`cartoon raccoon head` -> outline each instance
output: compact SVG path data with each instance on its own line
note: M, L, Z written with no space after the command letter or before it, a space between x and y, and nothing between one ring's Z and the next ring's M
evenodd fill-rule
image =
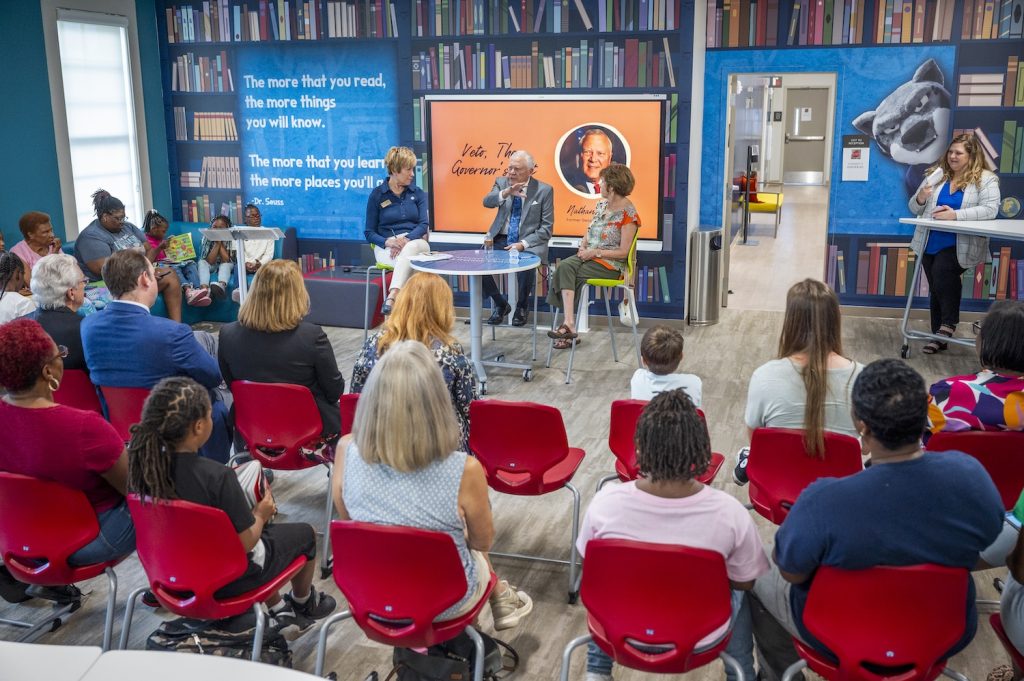
M928 59L916 71L911 81L901 85L883 100L874 111L864 112L852 122L858 130L873 137L882 153L900 163L911 165L935 163L943 154L948 139L951 98L949 91L944 87L944 77L937 63L932 59Z

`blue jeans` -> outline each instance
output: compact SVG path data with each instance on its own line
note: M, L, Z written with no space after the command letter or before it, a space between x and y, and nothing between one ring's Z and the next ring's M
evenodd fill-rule
M97 514L100 531L98 536L88 544L71 555L67 561L73 566L81 566L109 561L127 555L134 551L136 545L134 528L126 500L122 500L117 506Z
M732 595L732 635L725 649L726 653L736 659L742 669L746 680L751 681L755 679L753 647L753 631L749 605L743 591L733 590ZM589 642L587 654L587 672L604 675L611 675L614 663L613 659L597 646L594 642ZM736 677L731 667L726 666L726 678L730 681L735 681Z
M211 395L213 428L209 439L199 450L198 455L226 464L230 455L230 448L233 436L234 430L229 413L229 407L222 401Z

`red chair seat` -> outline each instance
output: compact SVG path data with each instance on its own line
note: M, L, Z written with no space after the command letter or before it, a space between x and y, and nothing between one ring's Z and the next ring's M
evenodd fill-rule
M711 462L704 474L697 476L697 480L704 484L711 484L717 475L724 462L724 455L713 451L711 458Z
M108 420L125 442L131 440L130 427L140 422L144 403L150 392L150 388L100 386L100 391L107 408Z
M59 388L53 395L54 401L59 404L96 413L102 415L102 407L95 387L91 382L88 372L80 370L65 369Z
M1024 433L1005 431L977 431L949 432L943 431L933 435L929 440L926 448L930 451L941 451L956 450L964 452L979 460L991 477L999 492L1005 509L1012 509L1016 503L1024 486Z
M233 381L231 387L234 399L235 425L245 442L251 455L265 467L277 470L300 470L320 465L319 461L314 461L301 454L301 448L320 439L323 427L317 406L310 390L304 386L280 383L264 383L249 381Z
M999 613L994 613L990 615L989 621L993 629L1015 666L1024 670L1024 654L1017 650L1007 635Z

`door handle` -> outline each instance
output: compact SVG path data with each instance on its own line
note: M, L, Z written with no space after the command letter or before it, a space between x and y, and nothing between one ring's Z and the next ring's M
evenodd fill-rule
M795 141L799 142L822 141L825 139L823 135L812 135L808 136L794 135L790 135L788 132L785 136L785 142Z

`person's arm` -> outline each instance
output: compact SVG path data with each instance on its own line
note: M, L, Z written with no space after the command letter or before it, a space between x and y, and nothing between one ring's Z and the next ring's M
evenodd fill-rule
M496 180L492 186L491 190L487 193L483 199L483 206L490 209L498 207L505 199L503 192L503 188L500 185L500 180Z
M998 178L995 174L986 172L983 176L980 188L978 190L978 201L977 205L956 210L956 220L990 220L996 218L1001 198Z
M350 520L351 518L344 503L343 496L343 487L344 471L345 453L354 436L350 434L341 438L336 448L336 455L332 470L331 485L331 490L334 506L339 519L344 520Z
M234 326L235 323L222 327L217 348L218 353L217 358L218 367L221 373L222 379L230 391L234 378L228 359L228 355L235 354L236 350L233 348L232 335L226 326Z
M123 496L127 493L128 465L128 459L127 450L125 448L111 467L99 475Z
M1007 557L1006 562L1012 577L1019 583L1024 583L1024 531L1019 535L1013 550Z
M222 383L222 377L217 360L204 349L195 338L190 328L186 325L180 323L175 325L171 335L172 361L179 370L208 389L213 389Z
M466 523L467 535L467 545L471 549L487 553L491 548L495 535L485 472L481 464L473 457L467 456L458 496L459 511Z
M418 209L417 222L414 228L404 235L407 240L412 240L422 238L428 233L429 227L429 212L427 196L425 191L420 190L415 192L415 197L414 201Z
M931 197L935 191L935 187L928 183L926 178L908 201L908 208L913 215L920 216L925 212L929 204Z
M321 327L316 327L319 332L315 340L314 355L314 369L319 386L330 403L337 403L344 392L345 385L343 376L338 368L333 348L326 334Z
M113 252L112 245L94 237L84 230L75 242L75 251L78 258L95 278L102 278L102 268L107 259Z
M264 496L253 510L254 522L247 528L239 532L238 535L246 552L253 550L260 538L264 527L273 517L277 512L271 489L268 485Z
M522 241L527 248L537 246L548 242L552 235L554 210L553 203L553 191L550 190L545 192L541 205L541 218L538 228L533 232L523 238Z
M473 400L478 399L478 388L476 374L468 359L461 350L453 351L453 359L451 363L453 374L450 390L454 406L459 418L460 424L469 424L470 406ZM468 440L468 433L463 433L464 439Z
M379 233L380 221L380 204L381 193L375 190L371 194L367 203L364 234L367 241L371 244L383 249L387 248L386 243L386 238Z

